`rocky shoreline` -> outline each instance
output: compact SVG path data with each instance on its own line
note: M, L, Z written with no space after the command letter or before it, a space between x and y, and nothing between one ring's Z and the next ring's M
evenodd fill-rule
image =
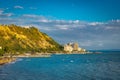
M4 65L5 64L10 63L16 60L16 58L5 57L1 57L0 60L0 65Z
M0 65L2 65L13 62L14 61L18 58L27 57L51 57L52 54L48 53L41 53L43 54L40 53L32 55L29 53L24 53L26 54L17 55L11 56L13 57L6 56L0 57ZM93 52L80 52L78 53L53 53L57 55L66 54L89 54Z

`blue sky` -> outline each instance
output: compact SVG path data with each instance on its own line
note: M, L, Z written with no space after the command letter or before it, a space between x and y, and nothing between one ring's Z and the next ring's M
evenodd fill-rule
M27 26L32 25L37 27L42 31L46 33L56 40L58 42L61 44L64 44L68 42L78 42L81 47L88 49L120 49L120 36L119 38L120 32L120 0L0 0L0 24L14 24L23 26Z

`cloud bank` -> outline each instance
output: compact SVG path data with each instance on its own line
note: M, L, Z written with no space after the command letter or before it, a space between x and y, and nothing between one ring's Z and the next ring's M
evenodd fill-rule
M120 36L119 38L120 32L120 20L112 20L105 22L90 22L78 20L59 20L53 19L50 17L46 17L42 15L28 14L24 14L18 17L15 17L13 13L4 13L4 11L2 10L0 10L0 23L3 24L14 24L24 26L35 26L39 28L42 31L46 33L52 37L57 41L62 44L69 42L78 42L80 46L89 49L120 49ZM16 8L20 8L22 9L24 8L20 6L16 6Z

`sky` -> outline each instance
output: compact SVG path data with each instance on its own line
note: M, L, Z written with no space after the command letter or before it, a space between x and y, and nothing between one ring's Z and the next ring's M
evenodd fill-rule
M120 0L0 0L0 24L14 24L26 27L27 26L34 26L40 29L40 31L45 32L59 43L63 45L69 42L78 42L80 47L90 50L112 49L120 49L120 4Z

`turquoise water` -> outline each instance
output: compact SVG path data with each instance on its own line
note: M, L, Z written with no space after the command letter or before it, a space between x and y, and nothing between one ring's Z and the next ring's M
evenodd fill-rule
M17 59L17 61L12 63L1 66L0 67L0 80L120 80L120 52L103 52L105 53L97 54L87 54L83 55L83 54L62 55L53 55L52 57L48 58L21 58Z

